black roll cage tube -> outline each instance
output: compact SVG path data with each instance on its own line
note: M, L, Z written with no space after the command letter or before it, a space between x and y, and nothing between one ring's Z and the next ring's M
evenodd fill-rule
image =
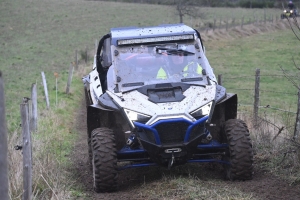
M105 39L110 38L111 36L111 34L107 34L103 36L99 42L96 54L96 67L99 74L106 74L106 73L108 69L106 69L102 66L101 61L102 61L102 57L100 55L101 49L104 43Z
M202 39L199 32L197 31L199 30L194 29L197 35L200 40L202 48L203 51L204 49Z

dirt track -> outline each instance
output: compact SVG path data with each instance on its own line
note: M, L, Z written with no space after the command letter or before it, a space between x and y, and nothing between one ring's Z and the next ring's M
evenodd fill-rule
M142 185L147 184L151 184L156 181L159 182L166 171L157 167L130 169L119 172L119 192L111 193L98 194L93 191L92 175L88 161L88 153L86 133L86 114L84 102L83 102L81 108L78 113L77 124L76 128L80 136L80 140L75 144L74 153L71 158L74 164L72 170L76 178L76 184L81 185L84 191L83 192L87 194L87 198L83 199L153 199L153 197L140 195L143 189ZM241 182L237 181L232 182L226 181L217 181L213 186L217 188L222 187L227 187L241 191L252 195L252 199L276 199L293 200L300 199L300 192L299 185L293 186L282 180L264 171L255 160L254 178L250 181ZM217 167L213 169L210 165L199 165L199 169L208 177L199 177L200 181L213 176L222 179L222 170ZM203 37L206 40L215 39L216 35L209 35L212 33L209 33ZM271 29L283 29L287 24L278 24L277 26ZM249 31L243 30L234 30L238 35L244 32L249 34ZM252 33L262 30L257 27L252 28ZM177 174L171 170L169 173L174 173L175 178ZM228 34L228 38L232 37L232 34ZM182 199L179 196L178 199Z
M119 192L111 193L98 194L93 191L92 175L88 161L88 156L86 132L86 115L84 102L80 109L78 115L77 131L80 133L80 138L76 144L74 149L74 153L71 158L74 164L72 170L76 178L76 184L81 185L84 191L82 191L88 195L87 199L109 199L111 200L116 199L120 200L127 199L152 199L151 196L141 196L140 191L145 188L141 186L145 184L151 184L156 181L160 181L167 170L157 167L141 168L124 170L119 173ZM243 182L237 181L232 182L228 181L216 181L213 187L227 187L239 190L246 193L252 193L253 199L270 199L295 200L300 199L300 192L299 185L291 186L286 182L260 169L258 163L255 163L254 176L253 180ZM199 168L205 176L198 178L201 180L202 178L206 179L212 177L222 180L222 172L221 168L215 168L205 164L206 165L199 165ZM180 176L184 175L171 170L169 173L175 176ZM178 199L183 199L179 197Z

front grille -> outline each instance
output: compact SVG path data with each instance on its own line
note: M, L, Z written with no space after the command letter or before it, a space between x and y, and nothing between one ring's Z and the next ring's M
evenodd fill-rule
M161 123L154 127L158 133L159 138L162 145L171 144L181 144L185 141L184 140L187 130L190 125L190 124L187 123L183 121L181 122L171 122ZM151 130L143 128L142 127L138 133L142 140L148 141L148 142L152 143L156 143L155 139L154 134ZM190 134L189 141L190 141L201 135L206 135L204 134L205 130L205 125L203 124L199 124L193 128Z
M188 124L184 122L179 122L175 123L163 123L156 126L156 129L158 133L162 144L181 143L184 141L184 138L189 124Z
M160 124L156 127L156 131L157 130L162 144L182 143L184 142L184 140L189 124L184 122L178 122L174 123L166 123ZM192 133L191 131L190 136L189 141L204 133L204 123L203 125L199 125L193 128Z

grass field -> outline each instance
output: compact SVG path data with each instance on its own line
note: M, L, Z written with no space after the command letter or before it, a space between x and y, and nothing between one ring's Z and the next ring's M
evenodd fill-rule
M70 63L74 61L74 53L76 49L82 52L87 46L91 57L94 52L94 42L109 31L110 27L127 26L150 26L165 23L178 23L179 17L175 15L172 7L155 5L85 1L81 0L54 0L50 1L42 0L2 0L0 4L0 34L0 69L3 73L5 86L6 112L9 134L20 132L20 116L19 105L23 96L30 96L31 84L36 82L38 86L38 96L40 123L39 135L35 135L36 141L42 141L48 149L43 149L43 145L37 145L41 154L46 152L59 157L59 163L68 162L65 158L69 153L73 143L77 138L73 131L74 113L78 107L83 96L81 80L82 71L76 71L73 80L70 95L65 94L65 91ZM238 93L241 104L252 105L253 101L254 76L256 67L261 69L261 87L262 91L261 105L269 105L280 108L295 111L297 99L297 90L283 76L280 65L291 74L299 73L294 68L292 58L300 62L300 50L299 42L290 30L284 30L275 32L268 32L237 39L210 41L205 42L207 56L216 74L223 74L224 85L229 91ZM214 18L218 19L236 18L236 22L244 16L246 21L250 18L263 19L265 11L261 9L255 10L223 8L200 8L206 18L198 19L185 18L185 23L197 28L204 24L212 23ZM41 76L41 71L45 72L48 85L50 100L50 111L46 110L46 104L44 99ZM58 105L55 105L55 72L59 73L58 84ZM280 10L266 9L266 16L280 16ZM47 142L43 141L46 135Z
M40 75L41 71L45 71L50 89L55 83L53 72L59 73L60 77L59 81L60 91L64 87L69 64L74 61L74 53L76 49L83 50L87 47L93 52L95 39L100 39L100 36L108 32L111 27L126 26L149 26L164 23L178 23L178 16L176 16L173 7L141 4L117 3L113 3L98 1L65 0L63 1L30 0L18 1L1 1L1 19L0 36L2 48L0 50L1 54L0 61L0 70L3 71L5 82L5 87L8 111L8 119L13 121L18 118L18 105L22 97L29 95L31 84L36 82L40 83ZM214 17L217 19L237 18L237 22L241 17L263 19L264 15L264 10L260 9L251 10L238 8L239 9L213 8L201 8L201 12L204 13L204 18L198 19L192 19L188 17L184 19L188 25L192 25L196 28L197 24L212 22ZM280 11L275 9L266 9L266 16L279 15ZM9 130L13 130L19 122L15 122L9 125ZM225 47L219 51L224 51L231 46L224 43ZM243 62L232 57L235 62ZM283 45L288 44L288 42L282 41ZM213 50L207 52L214 54ZM50 98L54 96L50 92ZM253 46L248 47L251 51ZM215 47L220 47L220 43Z
M216 74L222 74L225 87L229 90L240 94L240 104L253 104L253 99L255 79L255 70L260 68L260 81L261 97L260 104L265 106L268 105L279 108L286 109L290 107L295 111L297 103L297 89L285 78L280 66L290 75L299 75L299 71L294 66L293 58L299 67L300 61L300 49L299 42L291 30L272 33L268 32L239 39L209 42L207 45L207 55L211 64L214 68Z

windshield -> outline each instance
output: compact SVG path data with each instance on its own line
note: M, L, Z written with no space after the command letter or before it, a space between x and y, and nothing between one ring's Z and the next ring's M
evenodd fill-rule
M119 91L124 92L145 85L161 83L182 82L200 85L207 85L207 80L204 75L203 69L205 69L204 63L201 63L199 52L195 49L195 45L191 42L182 44L178 43L159 44L151 45L141 45L122 47L118 48L115 52L117 58L115 62L115 66Z

